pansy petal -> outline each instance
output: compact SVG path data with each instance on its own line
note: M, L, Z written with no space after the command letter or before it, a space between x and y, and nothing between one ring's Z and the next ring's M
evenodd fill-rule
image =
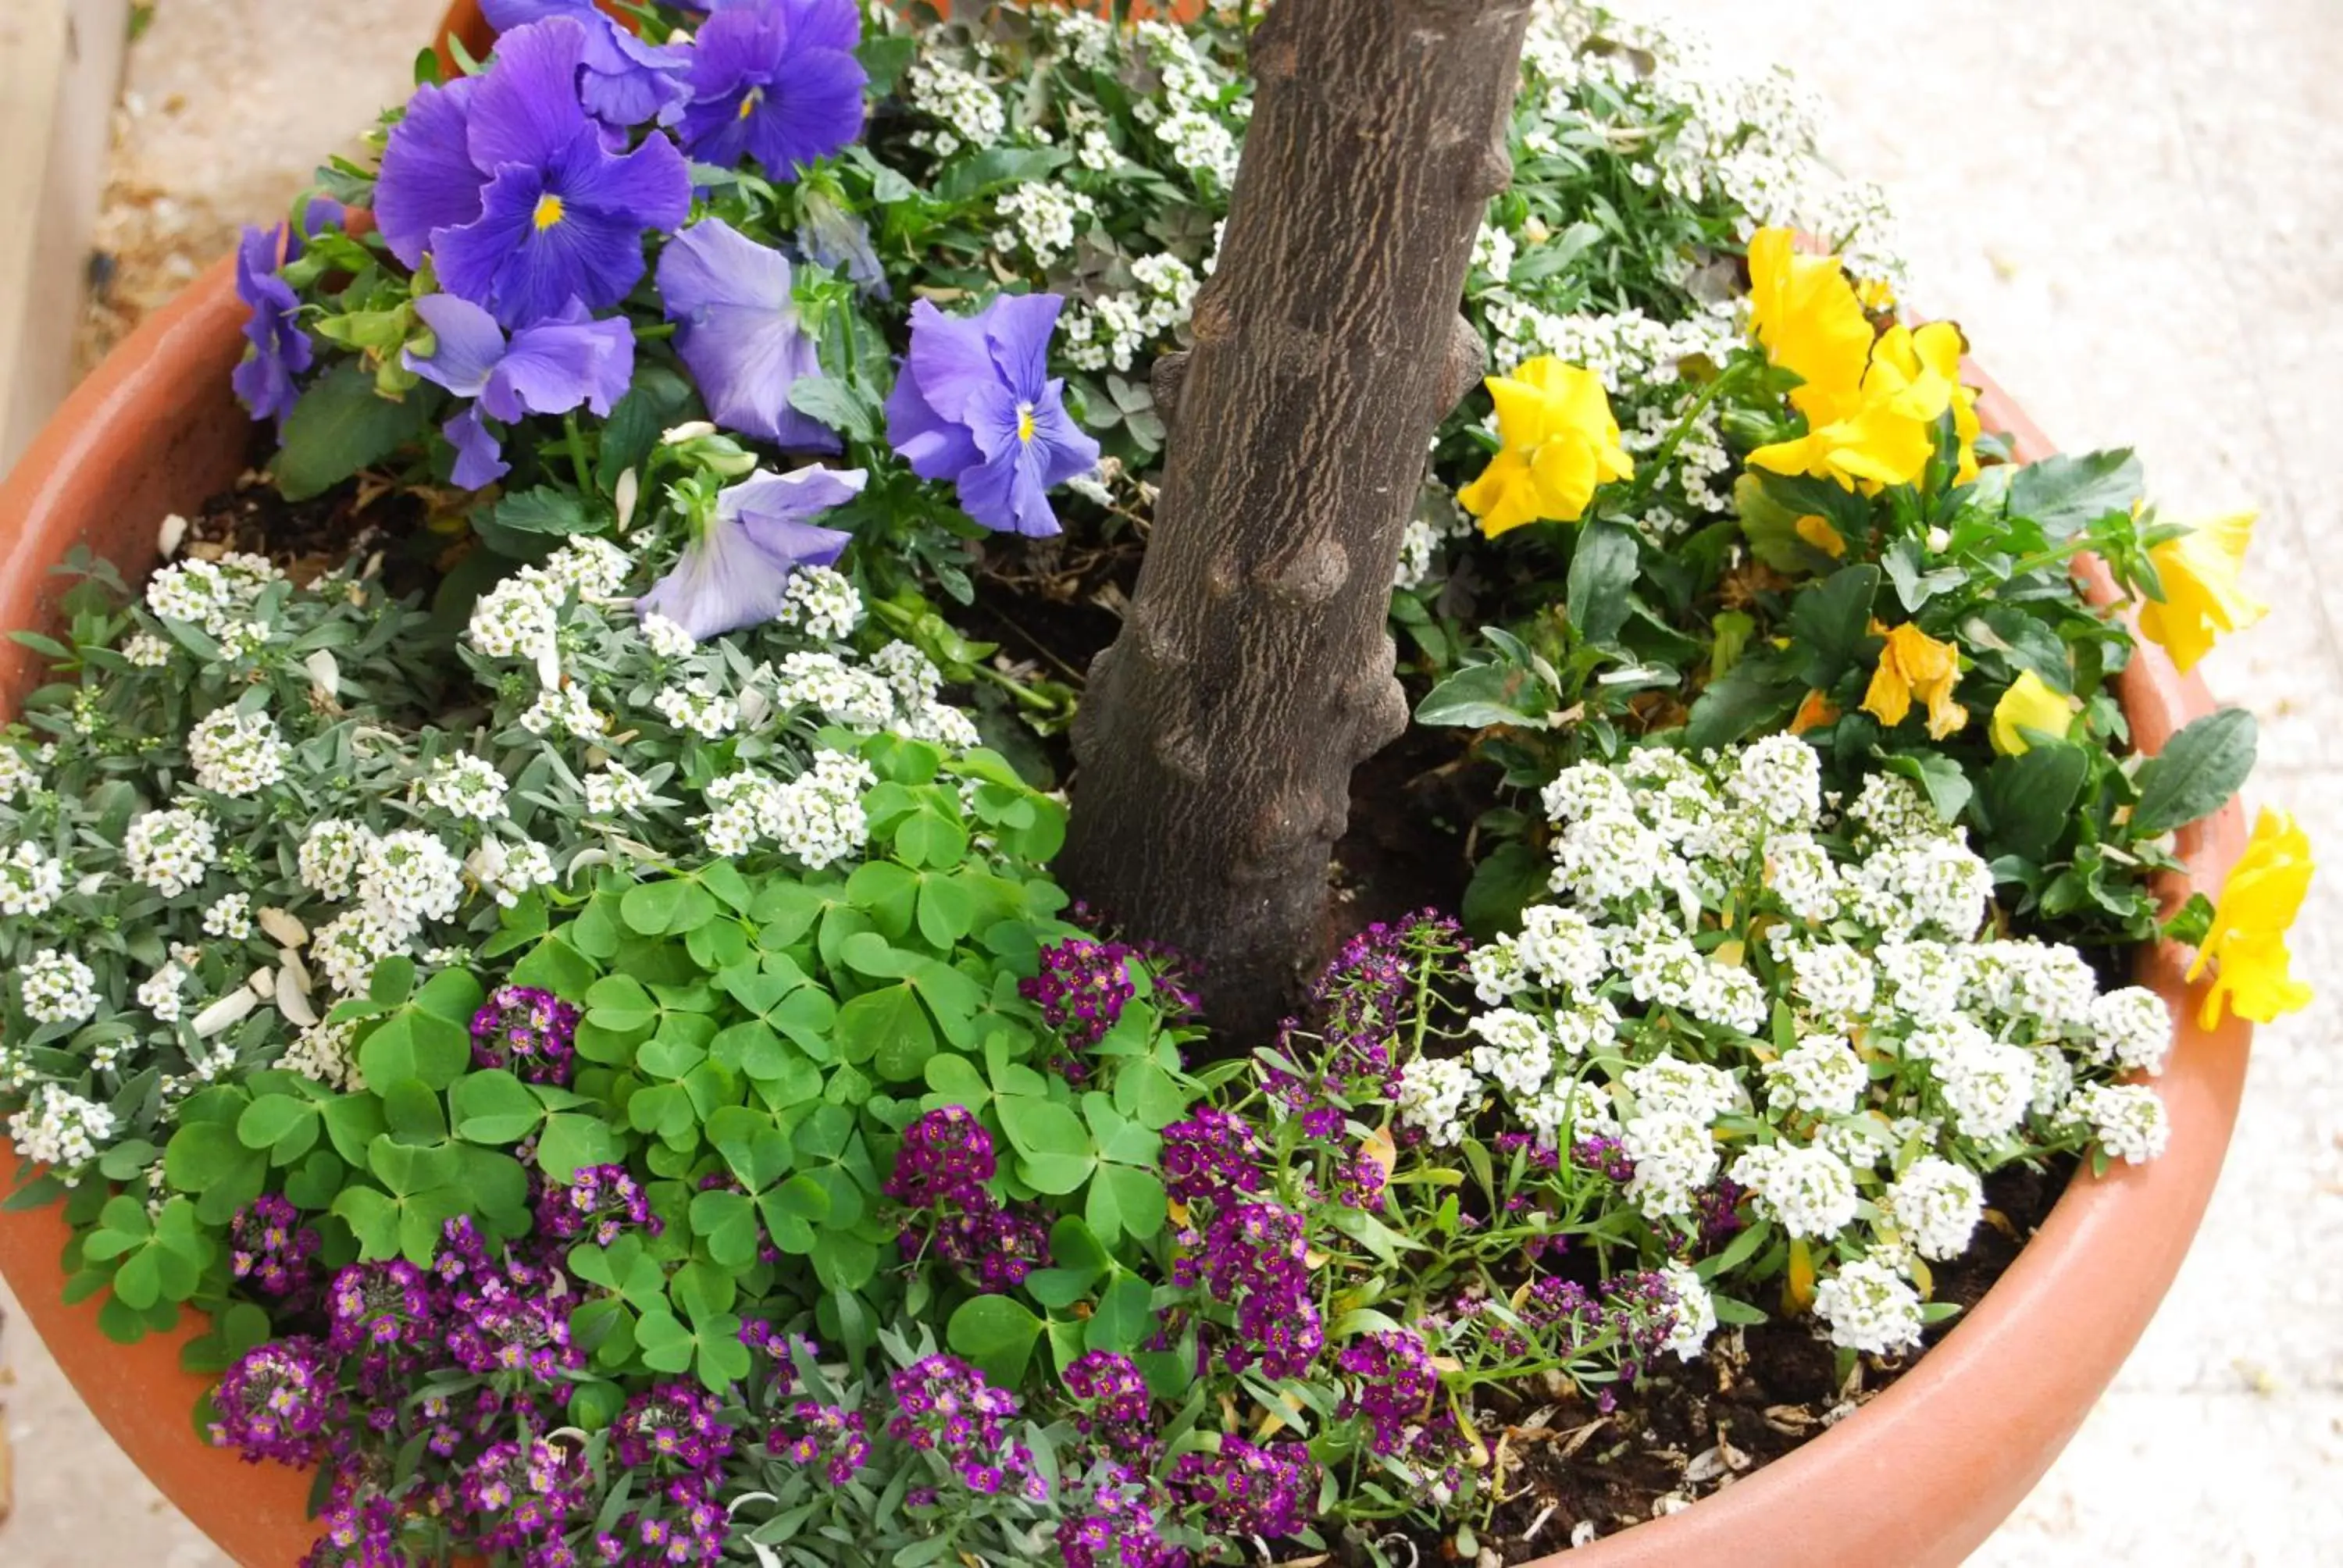
M697 641L772 619L782 606L791 567L769 556L736 525L719 522L686 546L673 568L638 600L639 612L658 614L673 620Z
M577 78L586 45L586 27L572 17L556 16L518 27L498 39L492 69L483 75L470 111L468 144L473 164L493 173L510 164L541 169L562 152L587 117L578 97Z
M468 152L468 104L480 85L478 78L465 78L444 86L426 85L417 91L399 123L391 129L383 155L372 205L377 225L393 254L409 268L421 265L436 230L469 224L480 215L484 176Z
M669 319L682 321L707 306L741 306L776 312L790 308L792 280L789 260L778 250L747 238L722 220L709 217L677 234L662 251L658 269L658 286Z
M1048 381L1043 397L1033 407L1034 442L1045 455L1041 473L1043 485L1053 487L1097 468L1101 454L1099 443L1076 425L1064 406L1062 378Z
M850 52L860 43L861 23L852 0L774 0L775 6L785 19L790 49L811 49Z
M914 301L911 313L911 340L903 372L915 378L920 393L936 415L948 421L962 421L970 398L983 388L999 386L1001 379L987 339L983 317L960 318L945 315L928 300Z
M578 18L596 14L593 0L480 0L481 14L491 28L500 35L554 15Z
M1045 537L1061 531L1039 478L1037 457L1029 446L1013 442L1011 447L961 472L957 491L963 508L973 519L988 528L1031 537Z
M508 466L501 459L499 441L484 425L479 407L472 404L443 424L442 433L457 449L457 458L451 477L455 485L467 489L479 489L497 481L508 471Z
M410 347L403 352L402 360L407 369L462 397L478 397L506 350L506 338L490 314L477 304L449 293L427 295L415 302L416 313L432 329L436 349L430 357L419 357Z
M654 134L630 153L614 158L601 146L598 137L589 138L575 138L556 164L552 183L566 203L629 225L636 236L648 229L671 230L680 226L689 214L692 192L688 165L680 151L665 135ZM588 297L588 303L598 306L617 302Z
M942 418L930 405L907 365L900 370L885 408L888 442L920 477L934 480L950 478L966 467L982 462L983 457L963 425Z
M1002 381L1023 400L1039 401L1047 379L1047 354L1049 342L1063 304L1061 297L1051 294L998 297L978 318L983 323L985 337Z
M867 483L867 471L858 469L841 470L813 465L781 473L759 472L723 490L717 498L718 518L752 523L806 519L840 506L861 493Z
M614 402L624 395L634 370L633 330L624 318L603 320L551 320L521 329L513 337L510 350L498 367L482 401L493 416L509 421L526 413L561 414L583 405L598 417L607 417Z
M797 168L835 153L860 136L868 74L852 54L828 48L800 50L792 39L790 48L775 71L770 89L754 105L749 116L749 148L769 175L780 181L793 179Z

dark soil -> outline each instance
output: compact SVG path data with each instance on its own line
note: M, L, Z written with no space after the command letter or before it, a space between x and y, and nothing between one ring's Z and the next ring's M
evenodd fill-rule
M191 518L178 554L208 560L232 551L265 556L297 583L306 586L356 557L380 557L379 569L394 593L430 590L450 561L437 558L425 542L428 508L423 497L361 476L308 499L289 502L262 472L276 446L271 427L256 424L246 468L230 489L207 498ZM466 530L448 536L455 542L470 538Z
M1583 1399L1530 1397L1481 1431L1503 1460L1498 1501L1485 1525L1476 1527L1477 1545L1509 1565L1566 1549L1583 1521L1603 1537L1684 1506L1785 1455L1878 1395L1926 1355L1859 1359L1842 1380L1837 1352L1802 1323L1773 1322L1719 1333L1705 1359L1644 1380L1605 1415ZM1986 1178L1987 1216L1966 1256L1936 1270L1934 1297L1972 1307L2004 1272L2064 1191L2070 1164L2046 1172L2013 1168ZM1449 1536L1403 1532L1421 1565L1463 1562ZM1960 1321L1957 1317L1928 1332L1931 1347ZM1386 1534L1383 1551L1391 1557L1399 1543Z

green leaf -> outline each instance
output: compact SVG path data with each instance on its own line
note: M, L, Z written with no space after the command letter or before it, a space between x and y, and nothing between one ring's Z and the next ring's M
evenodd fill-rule
M871 441L879 436L881 427L876 405L866 392L831 377L804 376L790 384L788 396L791 407L822 425L860 441Z
M437 395L420 387L397 402L378 396L374 377L357 359L347 359L329 370L305 392L286 419L270 469L287 499L297 501L317 496L421 436Z
M852 1064L869 1060L881 1078L896 1083L918 1081L937 1047L934 1030L912 985L900 981L850 1000L837 1010L836 1036L843 1060Z
M1998 758L1986 771L1972 809L1984 845L1996 853L2017 855L2030 861L2041 861L2072 826L2072 813L2089 770L2089 755L2081 746L2045 740L2019 756Z
M669 1311L654 1309L644 1312L635 1327L637 1349L645 1365L659 1372L680 1373L692 1366L695 1345L694 1333Z
M335 1199L332 1212L347 1223L361 1246L363 1257L369 1261L386 1259L398 1251L398 1207L387 1194L369 1187L352 1187L344 1189Z
M1126 1273L1117 1278L1101 1297L1089 1322L1086 1337L1088 1350L1129 1352L1149 1336L1154 1326L1151 1288L1143 1279Z
M314 1142L318 1111L315 1102L284 1095L266 1095L254 1101L240 1115L236 1129L237 1139L248 1149L267 1150L280 1143L297 1131L304 1129ZM287 1163L306 1151L306 1146L287 1156L281 1163Z
M1101 1164L1097 1167L1086 1195L1086 1211L1091 1223L1101 1238L1111 1241L1124 1235L1141 1241L1150 1240L1161 1231L1168 1213L1167 1195L1161 1180L1149 1171L1125 1165Z
M946 1339L951 1350L973 1362L1002 1386L1015 1388L1021 1381L1043 1323L1031 1312L1008 1296L982 1295L962 1302L948 1322Z
M1826 689L1860 658L1865 649L1874 605L1881 581L1879 567L1866 562L1844 568L1818 585L1797 594L1787 622L1794 647L1808 655L1803 680L1809 689Z
M592 523L580 498L571 492L543 485L503 497L490 513L495 525L521 532L566 538L588 530Z
M1594 518L1581 527L1567 580L1567 617L1585 642L1596 645L1611 644L1625 621L1631 607L1630 596L1637 576L1638 547L1635 530L1617 522Z
M893 841L898 853L909 864L941 869L959 864L966 856L968 845L966 831L959 822L933 809L923 808L904 818L895 829Z
M470 1061L470 1043L468 1030L460 1024L417 1007L406 1008L371 1031L359 1049L359 1067L367 1086L379 1093L392 1083L413 1079L436 1091L446 1090Z
M1886 753L1880 758L1884 769L1919 785L1940 819L1948 824L1956 822L1969 801L1973 786L1957 762L1940 752Z
M1061 150L994 146L950 167L937 184L933 194L939 201L956 204L967 201L1003 186L1026 184L1043 179L1069 161L1070 155Z
M1552 708L1552 693L1534 671L1501 661L1464 668L1437 684L1419 704L1414 716L1417 722L1432 726L1481 729L1505 724L1544 729Z
M2110 449L2078 455L2056 454L2018 468L2010 484L2007 509L2011 516L2032 519L2052 541L2068 538L2111 513L2127 512L2147 492L2143 467L2130 449Z
M1807 689L1795 673L1803 658L1792 651L1760 648L1739 659L1724 678L1712 681L1693 704L1684 743L1692 751L1725 748L1755 731L1776 728L1792 714Z
M1088 1131L1070 1108L1053 1101L1020 1096L1002 1096L995 1103L1004 1129L1020 1155L1019 1172L1037 1189L1045 1193L1062 1194L1077 1191L1097 1167Z
M2141 766L2136 779L2140 797L2132 815L2132 830L2139 838L2153 838L2216 812L2235 795L2256 764L2258 729L2252 713L2229 707L2198 718L2171 738L2157 755Z
M720 911L716 898L696 880L671 879L633 885L621 898L620 914L631 930L647 936L683 934L716 918Z
M458 1134L469 1142L501 1145L518 1142L536 1130L545 1118L545 1107L512 1073L500 1069L470 1073L457 1081L449 1094Z
M575 997L584 994L598 978L599 970L558 932L543 939L514 969L509 978L512 984L547 990L563 997Z
M546 1173L564 1182L573 1180L578 1168L614 1162L624 1157L624 1151L614 1134L598 1118L583 1114L558 1113L548 1118L538 1148L537 1161Z

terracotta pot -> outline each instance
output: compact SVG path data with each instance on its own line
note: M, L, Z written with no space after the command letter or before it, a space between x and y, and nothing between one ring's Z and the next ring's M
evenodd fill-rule
M2159 1082L2174 1135L2162 1160L2077 1181L1999 1284L1908 1376L1822 1437L1679 1514L1541 1562L1544 1568L1731 1563L1739 1568L1923 1568L1957 1563L2007 1515L2063 1447L2147 1325L2186 1253L2217 1177L2238 1104L2251 1030L2234 1020L2210 1033L2197 1029L2178 954L2167 948L2143 955L2141 979L2171 1003L2179 1027L2171 1068ZM83 544L136 575L152 565L156 521L226 487L241 467L250 425L229 394L228 374L244 348L230 265L223 261L116 349L56 416L0 488L0 628L40 627L50 619L48 568ZM0 1214L0 1264L56 1361L112 1436L166 1496L245 1568L291 1568L314 1537L305 1513L309 1477L277 1466L249 1466L202 1442L188 1415L210 1381L181 1371L178 1355L195 1325L121 1347L97 1331L96 1304L65 1305L60 1255L69 1233L57 1207ZM2180 678L2156 648L2145 646L2119 684L2138 745L2151 751L2212 703L2200 680ZM2189 873L2168 890L2215 890L2245 842L2243 813L2236 804L2179 836ZM1996 388L1980 407L1987 427L2008 431L2026 461L2048 453L2049 442ZM38 676L34 655L0 642L0 701L12 706ZM478 55L489 42L472 0L458 0L447 27ZM2088 579L2103 601L2113 590L2102 573Z

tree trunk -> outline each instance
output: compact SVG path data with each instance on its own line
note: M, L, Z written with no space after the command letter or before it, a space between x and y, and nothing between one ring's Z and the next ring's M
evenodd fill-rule
M1482 346L1457 309L1485 204L1511 178L1504 134L1532 0L1277 0L1250 45L1257 95L1218 266L1193 307L1192 352L1157 363L1154 382L1171 432L1167 468L1133 604L1117 641L1094 661L1073 736L1080 769L1064 873L1071 889L1138 934L1173 943L1198 960L1212 1020L1243 1044L1274 1028L1305 965L1318 956L1332 847L1346 827L1352 769L1403 732L1408 714L1386 626L1391 583L1435 427L1481 373Z

